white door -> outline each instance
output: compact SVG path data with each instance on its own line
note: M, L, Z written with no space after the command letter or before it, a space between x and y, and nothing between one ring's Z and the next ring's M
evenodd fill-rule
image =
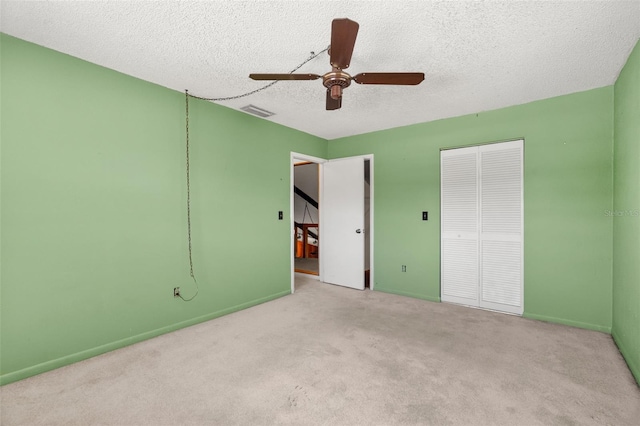
M441 152L441 299L445 301L518 314L523 311L523 140L450 150Z
M320 220L322 268L321 275L324 282L362 290L364 289L364 231L364 158L335 159L323 163L322 174L322 190Z

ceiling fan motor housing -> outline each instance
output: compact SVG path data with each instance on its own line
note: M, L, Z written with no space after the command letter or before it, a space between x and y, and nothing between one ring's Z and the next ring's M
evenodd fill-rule
M323 85L329 89L330 89L330 94L332 99L339 99L342 95L342 90L347 87L351 84L351 76L348 74L337 68L334 68L333 71L327 73L322 76L323 80Z

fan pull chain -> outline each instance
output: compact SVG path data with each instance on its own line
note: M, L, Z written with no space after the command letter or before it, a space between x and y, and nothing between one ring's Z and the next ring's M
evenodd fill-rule
M185 91L188 97L191 97L197 99L209 101L223 101L237 99L245 97L256 93L266 89L272 86L278 82L278 80L275 80L262 87L246 93L239 95L226 97L216 98L207 98L189 94ZM304 65L312 60L324 52L328 51L329 47L328 47L317 53L310 51L310 56L303 62L288 73L292 74L299 69Z

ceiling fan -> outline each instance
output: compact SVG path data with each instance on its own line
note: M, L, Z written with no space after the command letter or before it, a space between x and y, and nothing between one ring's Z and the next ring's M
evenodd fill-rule
M343 71L349 67L359 27L357 22L345 18L343 19L334 19L332 23L331 44L329 48L330 62L333 70L323 75L311 74L250 74L249 77L254 80L308 80L323 79L323 85L327 88L326 103L326 110L335 110L341 108L342 94L343 90L349 86L352 80L359 84L411 85L416 85L424 81L424 73L362 73L352 76Z

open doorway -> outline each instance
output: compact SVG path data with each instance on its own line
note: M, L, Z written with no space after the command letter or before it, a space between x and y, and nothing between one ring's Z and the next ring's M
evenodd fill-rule
M299 160L294 163L294 214L294 233L295 237L294 258L294 270L298 273L319 276L319 203L319 164L312 162Z
M290 198L291 242L291 293L297 290L297 281L308 283L318 282L343 286L359 290L374 287L374 269L373 265L374 237L373 207L374 203L373 154L327 160L292 152L290 172L291 182Z

